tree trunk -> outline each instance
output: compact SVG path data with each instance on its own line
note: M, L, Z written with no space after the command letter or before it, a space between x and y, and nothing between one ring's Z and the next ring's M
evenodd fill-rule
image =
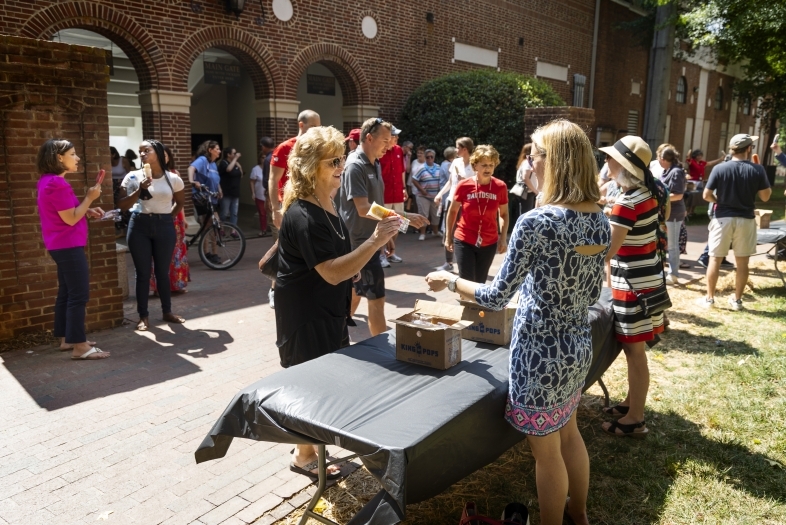
M647 96L644 121L643 137L654 153L658 146L664 141L671 68L673 57L673 52L675 29L672 19L677 9L674 4L668 3L657 8L656 15L656 23L650 55L647 84Z

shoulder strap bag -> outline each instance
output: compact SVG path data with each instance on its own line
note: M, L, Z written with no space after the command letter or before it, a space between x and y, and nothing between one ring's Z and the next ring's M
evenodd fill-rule
M627 278L624 278L630 289L637 296L637 301L642 310L643 316L649 317L663 312L672 306L672 304L667 289L665 278L665 270L661 259L661 274L663 278L662 282L658 287L651 291L643 293L637 292Z

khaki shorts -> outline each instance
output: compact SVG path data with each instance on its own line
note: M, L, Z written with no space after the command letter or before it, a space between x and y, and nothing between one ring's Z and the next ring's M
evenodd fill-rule
M421 196L416 197L419 214L425 217L429 220L431 225L439 225L439 218L437 214L438 206L434 202L434 200Z
M405 211L404 208L404 204L405 203L402 202L398 203L385 203L384 205L385 207L394 211L399 214L401 214Z
M757 239L756 224L754 219L733 217L715 218L710 222L708 244L710 257L725 257L728 253L731 246L736 257L748 257L756 253Z

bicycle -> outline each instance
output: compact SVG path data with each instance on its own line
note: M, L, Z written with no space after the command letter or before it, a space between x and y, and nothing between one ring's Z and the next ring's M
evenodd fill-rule
M226 270L236 265L243 257L246 247L246 240L241 230L234 225L222 222L212 202L212 198L217 198L218 194L210 191L203 187L194 195L194 202L208 211L209 220L203 221L198 232L192 235L186 234L186 244L189 248L196 243L201 261L209 268L216 270Z

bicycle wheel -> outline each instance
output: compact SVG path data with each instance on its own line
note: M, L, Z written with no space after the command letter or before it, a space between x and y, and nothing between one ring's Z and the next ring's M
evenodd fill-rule
M202 261L207 267L217 270L225 270L234 266L240 261L244 254L246 246L246 240L242 232L235 226L231 224L221 224L215 220L213 225L206 230L199 243L199 254Z

